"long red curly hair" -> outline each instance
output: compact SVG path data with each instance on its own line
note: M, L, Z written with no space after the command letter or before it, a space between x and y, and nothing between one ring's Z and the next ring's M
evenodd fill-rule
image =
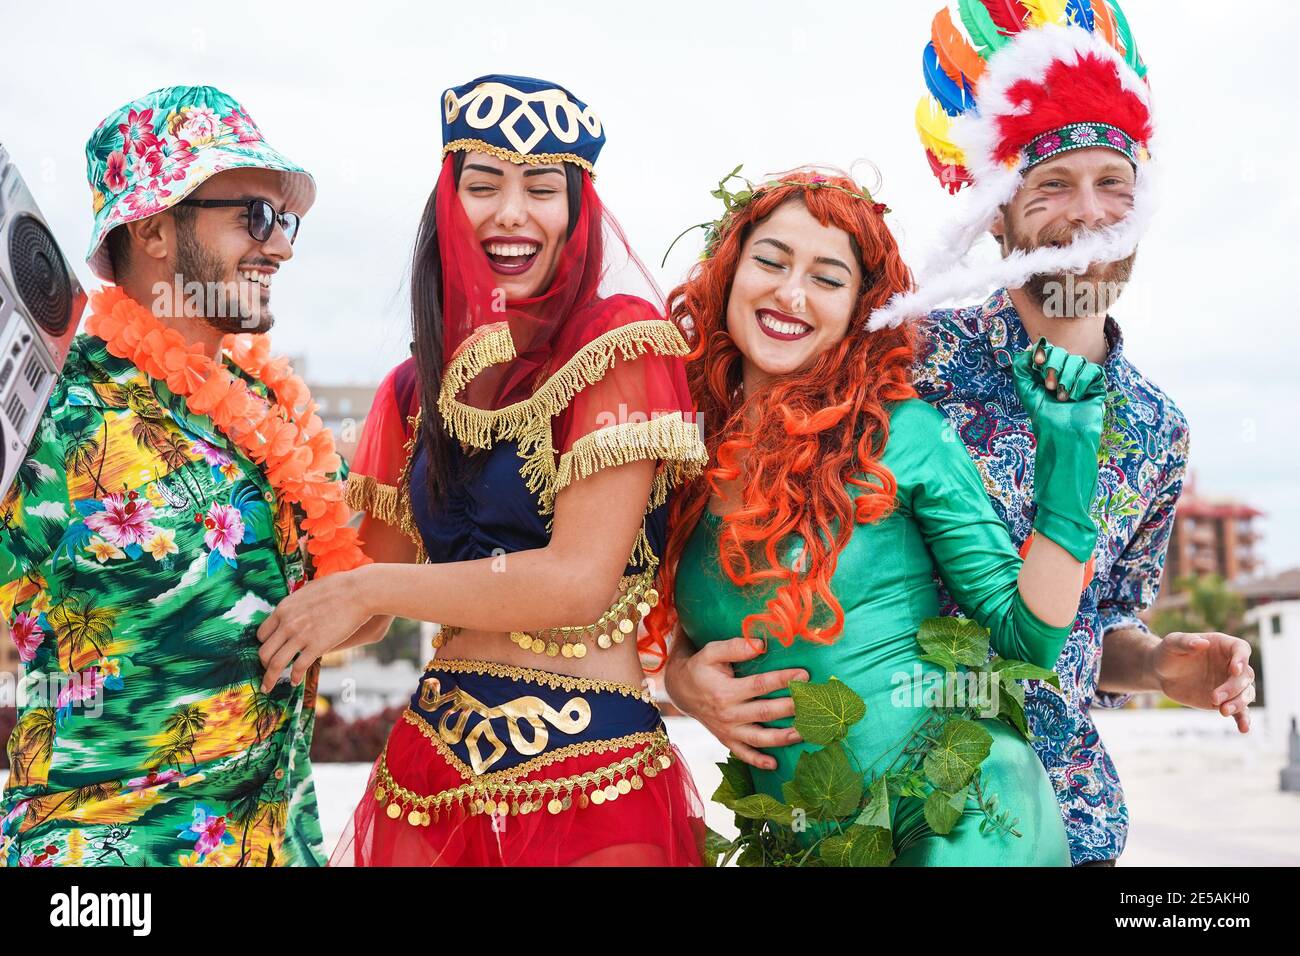
M669 314L693 348L686 358L688 384L703 423L710 462L704 478L677 491L669 510L667 546L661 567L660 600L648 617L639 649L663 663L677 619L674 597L677 568L686 543L720 482L741 479L742 506L725 517L719 540L720 566L736 586L777 582L776 592L762 613L749 614L741 623L741 634L754 641L768 635L788 646L798 637L828 645L841 634L845 615L830 586L839 554L849 540L854 525L883 519L896 505L897 482L879 461L888 438L889 420L883 403L916 396L910 380L916 340L907 325L874 332L864 330L868 315L896 293L912 289L912 277L887 226L873 204L836 188L809 187L818 180L857 192L852 179L800 170L781 177L779 185L763 188L725 222L713 255L697 264L669 296ZM729 295L746 240L755 226L790 201L801 201L818 222L845 230L859 256L865 281L845 337L820 355L808 369L781 377L756 395L739 398L743 357L725 327ZM797 568L782 567L777 546L791 534L800 536L805 547ZM762 404L754 425L747 425L747 409L753 401ZM851 499L845 484L861 490Z

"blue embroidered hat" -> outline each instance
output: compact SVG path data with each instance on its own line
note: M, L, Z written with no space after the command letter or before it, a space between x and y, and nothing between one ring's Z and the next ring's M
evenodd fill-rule
M517 164L539 165L570 161L591 172L605 140L602 124L591 108L558 85L535 78L491 74L445 91L443 98L443 157L454 151L480 151Z

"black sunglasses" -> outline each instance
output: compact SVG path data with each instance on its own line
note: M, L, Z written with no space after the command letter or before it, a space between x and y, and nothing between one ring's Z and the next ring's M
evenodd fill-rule
M293 245L301 221L299 214L288 212L276 213L271 203L264 199L183 199L178 204L206 208L225 208L246 207L248 212L248 233L256 241L265 242L269 239L277 221L283 229L286 237Z

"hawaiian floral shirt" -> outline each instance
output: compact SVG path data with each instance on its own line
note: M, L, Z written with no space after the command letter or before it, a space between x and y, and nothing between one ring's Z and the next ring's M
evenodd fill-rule
M208 417L191 414L183 400L129 362L109 355L102 339L79 335L14 485L0 507L0 604L25 670L18 692L19 718L8 744L11 773L0 804L0 865L320 865L322 840L308 754L313 723L314 680L293 689L286 679L264 694L256 626L305 576L294 508L276 497L262 472L223 437Z
M1092 514L1100 527L1093 580L1082 596L1078 617L1057 665L1063 692L1036 682L1030 685L1025 706L1032 732L1041 739L1034 745L1058 794L1074 863L1117 858L1124 846L1129 821L1120 781L1090 716L1091 705L1119 706L1129 698L1097 693L1104 632L1121 627L1145 628L1137 615L1156 599L1188 455L1188 427L1180 409L1124 357L1119 326L1106 319L1108 354L1104 367L1109 395L1100 459L1100 477ZM1034 438L1009 370L1012 357L1031 343L1005 289L978 306L932 313L917 367L916 382L920 395L945 413L978 467L995 510L1008 525L1015 545L1021 546L1032 531ZM953 602L945 595L946 613L957 613Z

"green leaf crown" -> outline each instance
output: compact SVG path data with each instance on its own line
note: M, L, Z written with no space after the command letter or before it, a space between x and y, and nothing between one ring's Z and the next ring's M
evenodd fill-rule
M892 212L887 206L876 201L866 188L851 189L834 182L821 173L813 171L808 181L778 178L756 185L740 174L742 163L721 179L710 195L722 201L724 208L723 214L715 220L690 226L676 237L670 245L661 263L663 267L671 250L682 237L696 229L705 229L705 247L700 258L706 260L712 257L735 216L759 195L775 188L797 186L809 191L824 189L835 189L869 204L877 214ZM733 192L727 186L734 178L745 186Z

